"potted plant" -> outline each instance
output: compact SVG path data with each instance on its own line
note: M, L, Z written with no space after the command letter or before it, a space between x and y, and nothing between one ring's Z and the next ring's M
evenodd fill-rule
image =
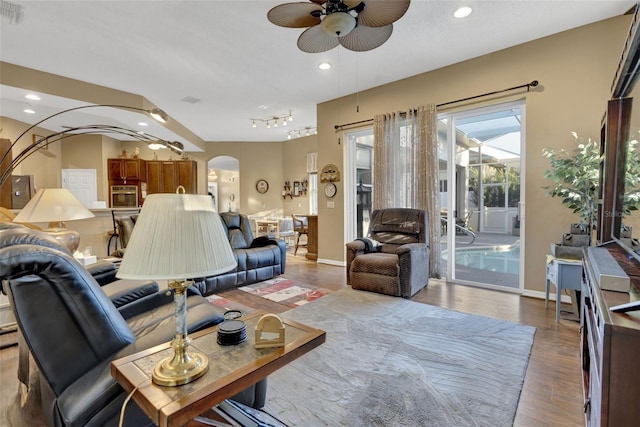
M563 244L569 240L574 239L570 246L589 245L591 238L591 232L596 225L598 204L600 163L602 159L600 152L600 143L590 139L583 139L573 131L572 135L578 146L571 152L561 149L557 151L550 148L543 149L543 156L549 159L550 168L544 172L544 177L553 183L544 187L551 197L560 197L563 204L579 216L580 222L571 226L571 232L563 237ZM623 205L624 214L627 215L640 207L640 160L637 150L638 141L634 139L629 141L627 145L628 149L625 184L626 188ZM578 252L578 259L582 255L579 247L577 250L567 252ZM585 238L575 237L581 233Z

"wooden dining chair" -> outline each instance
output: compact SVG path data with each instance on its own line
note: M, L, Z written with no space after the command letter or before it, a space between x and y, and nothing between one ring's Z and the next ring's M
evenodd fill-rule
M308 232L307 217L299 217L292 213L293 227L296 236L295 241L294 256L296 255L299 247L307 247L307 244L305 243L301 245L300 242L300 237L304 234L308 240Z

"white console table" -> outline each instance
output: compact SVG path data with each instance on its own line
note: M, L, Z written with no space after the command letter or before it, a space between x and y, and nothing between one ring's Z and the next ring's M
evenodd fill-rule
M573 290L577 291L581 289L582 273L582 260L572 260L556 258L548 254L547 257L545 294L545 308L549 307L548 306L550 282L554 284L556 288L556 322L559 322L560 318L561 295L563 289Z

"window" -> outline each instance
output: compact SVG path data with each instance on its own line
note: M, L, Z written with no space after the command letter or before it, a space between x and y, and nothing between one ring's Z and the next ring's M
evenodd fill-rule
M309 206L309 210L310 214L315 215L318 213L318 183L317 178L318 176L316 172L312 173L309 173L308 182Z

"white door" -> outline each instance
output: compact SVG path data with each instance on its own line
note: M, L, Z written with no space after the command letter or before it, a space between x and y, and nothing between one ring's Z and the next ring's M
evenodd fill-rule
M91 209L97 200L97 177L95 169L62 169L62 187L67 189L79 199L87 208Z

